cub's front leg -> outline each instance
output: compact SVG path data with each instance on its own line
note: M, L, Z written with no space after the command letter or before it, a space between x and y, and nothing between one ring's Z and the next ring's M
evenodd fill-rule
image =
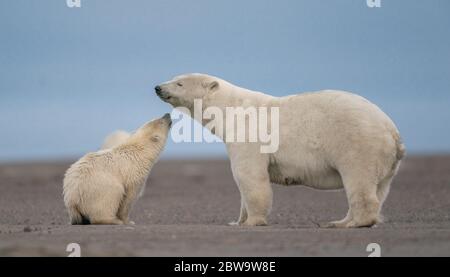
M135 223L134 222L129 220L129 214L136 199L140 191L140 189L135 186L131 186L125 189L125 193L121 202L118 212L117 217L121 220L122 220L124 224L129 224L134 225Z

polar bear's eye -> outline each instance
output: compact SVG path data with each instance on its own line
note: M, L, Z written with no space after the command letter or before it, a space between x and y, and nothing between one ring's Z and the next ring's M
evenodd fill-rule
M180 81L179 83L178 81L177 86L182 87L183 85Z

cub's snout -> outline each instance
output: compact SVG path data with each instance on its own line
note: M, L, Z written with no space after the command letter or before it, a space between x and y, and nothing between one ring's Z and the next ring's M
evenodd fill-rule
M166 113L161 119L165 121L168 125L170 128L172 124L172 122L171 117L169 113Z

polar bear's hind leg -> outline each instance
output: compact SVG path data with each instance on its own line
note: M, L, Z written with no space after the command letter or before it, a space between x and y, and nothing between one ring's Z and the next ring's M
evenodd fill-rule
M393 176L385 179L378 184L377 191L377 195L378 199L380 202L380 209L381 211L382 206L384 203L390 190L390 188L393 178ZM383 222L384 220L383 216L380 211L379 219L379 222Z
M340 227L352 228L363 227L370 227L374 225L379 222L379 214L381 206L375 191L362 189L360 190L352 191L350 192L349 203L349 211L351 214L351 218L345 225Z
M344 175L343 181L349 205L349 209L345 218L341 220L328 223L321 225L321 227L334 228L347 228L370 227L378 223L379 221L379 215L381 207L381 202L377 195L378 185L374 178L370 178L367 176L358 176L358 174Z

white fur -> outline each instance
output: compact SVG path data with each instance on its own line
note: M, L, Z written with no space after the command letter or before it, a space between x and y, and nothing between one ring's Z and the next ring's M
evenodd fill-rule
M104 150L113 148L122 144L130 137L130 134L128 132L120 130L117 130L106 137L104 142L101 148L101 150Z
M133 204L139 193L145 185L149 173L164 147L171 121L169 115L160 119L149 122L140 128L125 141L116 147L109 149L87 154L67 170L64 181L64 201L69 213L71 224L126 224L130 223L128 216Z
M160 98L174 106L183 106L193 110L193 99L203 99L203 107L216 106L222 109L226 107L245 107L254 106L279 107L280 117L280 139L278 152L271 154L260 154L260 143L226 143L227 149L231 162L232 172L241 194L241 212L236 224L245 225L265 225L272 206L272 192L271 183L286 185L303 185L323 190L345 188L349 205L347 216L342 220L326 224L327 227L358 227L371 226L379 221L381 206L388 193L390 184L397 171L405 151L398 131L391 119L375 105L362 97L347 92L331 90L280 97L276 97L242 88L215 77L201 74L190 74L177 77L161 85Z

